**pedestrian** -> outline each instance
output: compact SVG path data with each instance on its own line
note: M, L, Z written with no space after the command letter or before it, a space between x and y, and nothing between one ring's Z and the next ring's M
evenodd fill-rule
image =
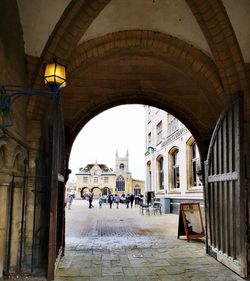
M68 209L71 209L71 206L74 198L74 194L69 194L67 197L67 201Z
M89 196L89 201L88 199L89 203L89 208L94 208L93 204L92 206L93 198L93 193L90 193Z
M99 199L98 204L99 202L99 208L102 208L102 193L100 191L99 195Z
M122 203L125 203L126 199L126 196L123 192L120 198L120 202Z
M131 194L130 199L131 209L133 207L133 203L135 198L133 194Z
M129 208L130 198L130 194L127 194L126 199L126 208Z
M112 193L110 193L108 197L108 203L110 204L110 208L112 208L113 203L114 199L114 197Z
M103 200L102 199L103 195L101 193L99 196L99 208L103 208L102 207Z
M144 197L141 193L139 197L140 199L139 204L142 205L143 205L143 197Z
M117 206L118 209L119 206L120 199L119 195L115 194L114 199L115 202Z

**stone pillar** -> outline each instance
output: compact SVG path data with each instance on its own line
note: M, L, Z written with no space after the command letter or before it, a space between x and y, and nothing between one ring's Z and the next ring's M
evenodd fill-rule
M8 175L2 175L1 173L0 179L1 177L0 188L0 237L0 279L3 275L4 261L6 255L5 251L6 249L5 244L6 246L6 241L7 223L8 209L7 211L8 205L8 188L10 184L12 177Z

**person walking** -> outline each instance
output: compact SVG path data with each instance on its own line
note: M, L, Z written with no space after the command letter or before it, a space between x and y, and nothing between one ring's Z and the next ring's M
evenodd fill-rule
M68 208L70 211L72 203L74 198L74 194L69 194L67 197L67 202Z
M129 208L130 198L130 194L127 194L126 199L126 208Z
M135 198L133 194L131 194L130 199L131 209L133 206L134 200Z
M92 206L93 198L93 193L90 193L89 196L89 201L88 199L89 203L89 208L94 208L93 204Z
M110 204L110 208L112 208L113 203L114 199L114 197L112 193L110 193L108 197L108 203Z
M98 204L99 202L99 208L102 208L103 201L102 200L102 196L103 196L101 192L99 195L99 199Z
M117 206L118 209L119 206L120 199L119 195L115 194L114 199L115 202Z
M102 208L103 200L102 202L102 197L100 197L99 200L99 208Z

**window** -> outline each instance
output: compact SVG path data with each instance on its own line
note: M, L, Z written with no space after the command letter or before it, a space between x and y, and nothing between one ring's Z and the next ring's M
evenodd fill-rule
M201 186L202 184L198 176L199 170L200 159L199 154L198 148L196 142L195 143L193 136L190 141L188 143L188 185L189 188Z
M174 152L173 157L173 168L174 184L174 188L179 188L180 186L179 171L179 159L178 150Z
M124 170L124 166L125 167L123 163L121 163L119 167L120 167L120 170Z
M178 119L176 118L170 114L168 114L168 133L169 135L176 131L178 128Z
M88 183L88 177L83 177L83 183Z
M104 183L108 183L109 181L109 177L104 177Z
M94 177L93 179L93 183L96 184L98 184L98 177Z
M162 140L162 121L161 121L157 124L156 128L157 136L157 146Z
M152 179L151 168L151 164L150 160L147 164L147 191L151 191L152 189Z
M197 186L197 178L196 163L197 160L196 155L196 143L192 143L194 144L191 146L192 157L191 161L192 161L192 186Z
M136 185L134 189L134 195L137 196L141 194L141 190L139 185Z
M158 160L158 185L160 190L164 190L164 177L163 162L163 157L160 157Z
M116 191L125 191L125 181L123 177L121 176L119 176L116 181Z
M175 148L174 150L170 151L170 155L169 153L170 159L169 158L170 166L169 164L170 169L170 173L169 175L170 183L170 188L172 189L176 189L180 188L180 182L179 165L179 150Z
M148 147L149 147L153 146L151 144L152 140L151 133L152 132L148 133Z

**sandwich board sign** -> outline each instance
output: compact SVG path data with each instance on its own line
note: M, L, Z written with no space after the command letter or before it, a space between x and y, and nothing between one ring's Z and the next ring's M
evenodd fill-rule
M188 242L192 239L201 238L205 236L205 232L203 224L201 212L199 203L181 203L180 206L179 215L178 234L178 238L180 238L180 236L186 236Z

